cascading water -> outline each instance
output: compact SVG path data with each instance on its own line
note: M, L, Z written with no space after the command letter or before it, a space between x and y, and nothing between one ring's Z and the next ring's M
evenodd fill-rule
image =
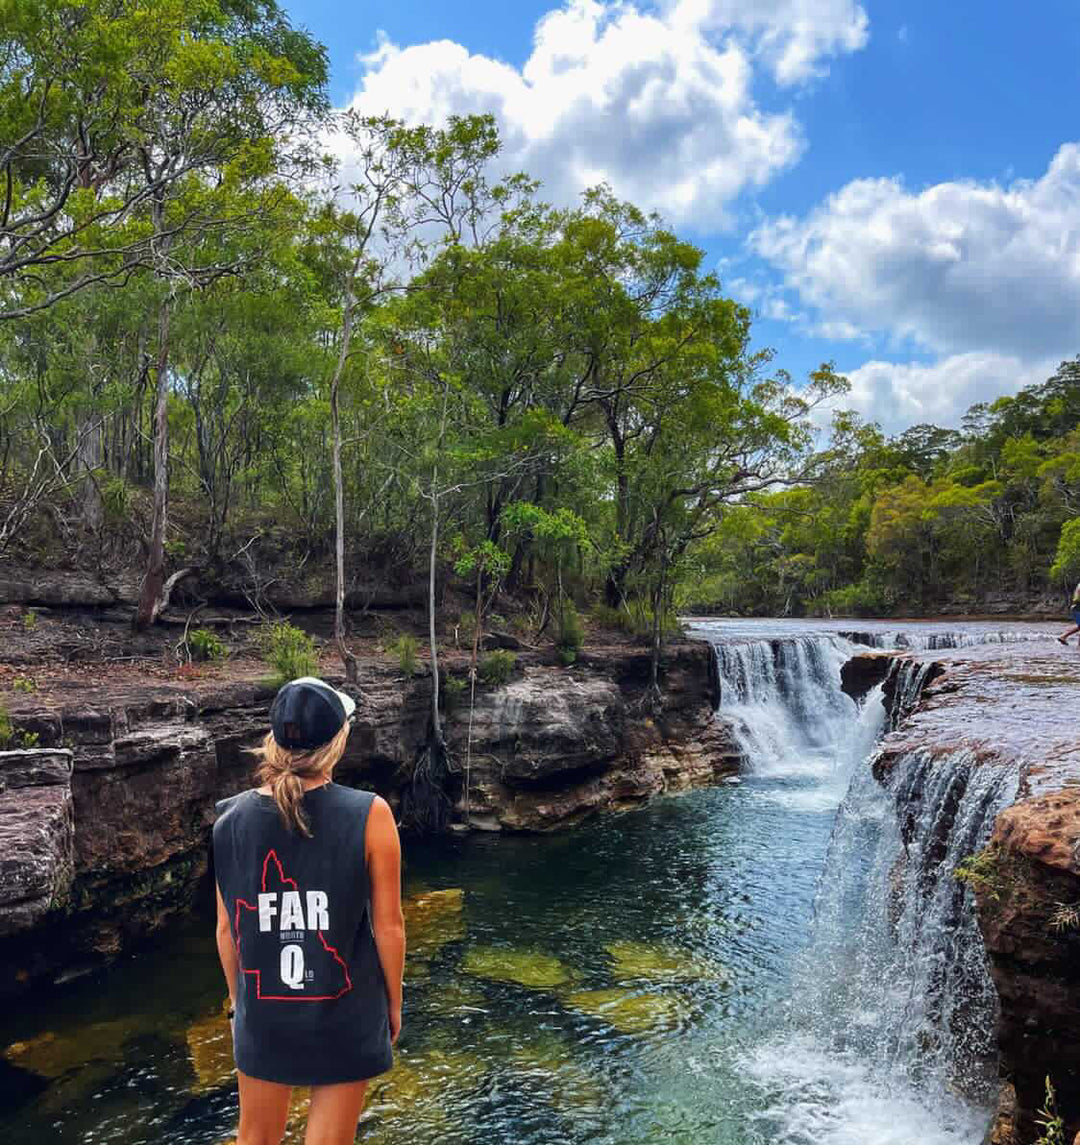
M744 778L770 798L798 796L798 805L840 806L817 896L810 942L793 975L793 989L779 1019L748 1054L750 1073L762 1088L766 1110L759 1121L760 1140L784 1145L979 1145L985 1132L995 1067L992 1042L996 999L967 890L952 874L961 859L982 847L997 813L1015 795L1015 777L961 755L937 759L915 753L899 760L883 783L869 766L876 739L914 711L932 665L912 659L896 661L888 681L857 707L840 689L840 667L859 647L833 634L716 645L721 695L719 715L728 721L745 759ZM881 700L883 687L892 696L888 720Z
M891 694L891 702L889 706L888 723L889 730L896 730L908 715L912 713L917 705L927 682L934 669L933 661L922 662L908 659L897 659L892 662L885 686L886 691Z
M796 973L789 1015L781 1031L756 1051L751 1069L770 1092L769 1140L792 1145L978 1145L988 1123L988 1105L995 1073L992 1044L996 999L966 888L953 877L958 862L984 845L997 811L1015 796L1015 775L960 754L938 758L916 752L898 761L883 786L868 767L858 768L838 817L816 905L812 939Z
M817 781L836 778L840 761L850 758L850 749L859 745L855 702L840 689L840 669L857 650L848 641L838 636L826 635L715 644L720 685L719 714L730 726L745 761L745 769L754 775Z
M901 631L880 630L843 632L839 634L853 643L880 649L900 649L912 651L932 651L958 649L990 644L995 645L1021 643L1047 640L1049 633L1042 631L993 630L979 629L974 631L959 630L922 632L909 630Z

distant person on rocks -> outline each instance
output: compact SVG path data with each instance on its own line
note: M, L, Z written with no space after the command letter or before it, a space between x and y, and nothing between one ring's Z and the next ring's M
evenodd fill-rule
M332 772L344 753L356 702L319 679L308 677L291 681L280 690L270 711L272 730L258 750L257 787L220 802L212 837L217 890L217 945L227 984L240 1103L237 1145L262 1145L283 1140L293 1086L312 1086L306 1141L323 1145L352 1145L370 1079L390 1069L401 1024L405 937L400 892L400 843L392 812L382 797L333 783Z
M1074 626L1057 638L1062 645L1067 645L1068 639L1073 635L1080 632L1080 583L1078 583L1072 596L1071 607L1071 611L1074 623Z

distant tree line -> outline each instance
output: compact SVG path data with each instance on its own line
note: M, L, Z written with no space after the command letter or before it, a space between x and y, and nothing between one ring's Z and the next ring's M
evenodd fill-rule
M892 438L848 413L836 417L831 445L816 456L806 484L756 496L726 510L716 529L696 547L681 591L686 605L747 614L880 615L951 607L975 611L992 596L1013 597L1019 604L1048 592L1062 596L1080 579L1080 359L1065 361L1050 379L1011 396L971 407L958 431L920 424Z

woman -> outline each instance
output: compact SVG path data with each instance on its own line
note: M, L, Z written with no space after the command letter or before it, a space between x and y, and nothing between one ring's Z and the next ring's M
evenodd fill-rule
M219 802L213 837L217 890L217 944L227 984L240 1098L238 1145L278 1145L284 1134L293 1085L312 1086L306 1145L351 1145L355 1138L368 1080L392 1067L392 1048L400 1032L405 938L400 896L400 845L393 815L383 798L332 783L331 773L344 752L355 702L320 680L308 676L282 687L270 710L272 730L259 749L258 788Z

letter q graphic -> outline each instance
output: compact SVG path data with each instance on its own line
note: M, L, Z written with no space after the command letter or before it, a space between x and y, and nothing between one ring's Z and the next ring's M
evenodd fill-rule
M280 959L280 968L281 978L284 984L295 990L303 989L304 975L304 955L303 948L297 944L290 944L282 947Z

